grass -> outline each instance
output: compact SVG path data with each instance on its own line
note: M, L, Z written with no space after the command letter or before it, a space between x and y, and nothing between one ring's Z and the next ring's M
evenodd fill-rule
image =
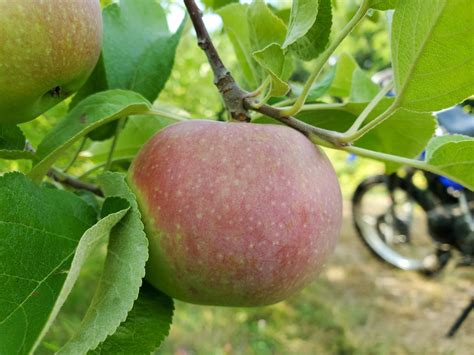
M355 341L349 329L367 317L363 310L347 310L353 315L347 318L342 316L338 306L327 301L329 284L321 280L289 300L272 306L250 309L233 309L217 307L203 307L177 302L173 328L170 335L158 353L163 354L181 353L186 354L272 354L285 352L302 354L321 353L343 354L370 353L376 348L372 346L362 346Z

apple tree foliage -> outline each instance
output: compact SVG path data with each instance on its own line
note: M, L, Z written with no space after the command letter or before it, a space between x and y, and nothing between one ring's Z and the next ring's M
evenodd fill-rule
M135 198L120 173L150 136L170 123L190 118L188 113L170 105L154 104L171 75L177 47L183 33L192 29L188 16L173 34L168 28L165 1L143 0L103 1L104 37L101 58L90 78L74 97L44 114L61 118L45 136L28 130L28 125L0 125L0 159L16 162L23 172L3 172L0 181L0 354L31 354L38 348L72 290L81 270L94 250L107 242L107 254L100 279L80 326L69 340L54 350L60 353L123 353L146 354L156 350L169 331L173 313L173 301L143 282L148 255L146 238ZM474 139L459 135L434 137L436 122L432 113L458 104L474 93L474 44L471 0L362 0L344 27L334 32L334 6L343 7L345 2L326 0L293 0L290 9L278 9L262 0L242 3L236 0L203 0L200 4L221 17L225 34L232 45L238 68L238 86L252 93L248 106L252 124L282 123L281 117L289 117L306 131L314 143L386 162L388 169L409 165L449 177L474 190ZM393 82L380 89L348 53L339 55L337 63L331 67L328 62L339 45L361 21L367 21L367 16L394 10L390 32ZM94 166L81 174L68 173L79 154L85 153ZM292 78L302 64L312 71L302 86ZM259 109L266 104L275 109L264 116ZM72 151L76 151L72 162L64 159ZM397 94L393 97L385 96L390 88ZM109 144L95 143L109 138ZM416 159L425 150L424 160ZM180 75L193 76L192 71Z

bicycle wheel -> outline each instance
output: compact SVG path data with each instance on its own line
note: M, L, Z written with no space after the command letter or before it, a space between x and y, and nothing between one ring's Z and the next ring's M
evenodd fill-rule
M354 225L360 238L373 254L383 261L399 269L423 271L432 273L441 269L444 265L440 264L435 243L429 234L427 216L425 212L403 187L397 187L392 191L388 190L387 181L388 176L378 175L366 179L358 187L353 195L352 208Z

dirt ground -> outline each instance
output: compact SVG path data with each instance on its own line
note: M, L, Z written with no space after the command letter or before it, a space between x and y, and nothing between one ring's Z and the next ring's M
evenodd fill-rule
M339 292L330 291L335 303L352 303L358 308L366 306L368 310L365 324L352 330L357 336L370 338L384 342L389 341L393 343L387 347L388 353L431 354L474 354L474 313L470 315L454 338L448 340L444 335L461 311L468 304L469 296L474 294L474 270L470 268L455 268L452 263L439 275L433 278L428 278L413 272L396 270L377 261L362 245L355 235L350 216L350 204L346 202L344 223L341 239L334 256L322 276L326 278Z

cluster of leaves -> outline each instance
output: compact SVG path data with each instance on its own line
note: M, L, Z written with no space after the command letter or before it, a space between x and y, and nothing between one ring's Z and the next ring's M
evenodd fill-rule
M368 156L387 162L387 167L391 172L407 161L396 157L416 158L426 148L425 162L419 164L413 160L412 164L452 178L474 189L474 174L472 156L473 138L463 136L433 137L437 124L432 112L445 109L457 104L474 93L472 43L463 41L472 29L471 21L464 10L469 6L468 1L443 1L426 2L369 0L362 3L354 18L361 17L369 11L395 9L391 33L391 44L395 99L378 95L380 89L347 53L341 53L335 66L328 69L322 79L316 82L309 88L304 105L296 110L296 118L314 126L345 134L344 140L361 149L352 151L363 155L369 151ZM339 38L329 43L332 21L331 2L324 0L294 0L289 18L281 17L261 0L247 4L232 3L217 10L223 21L225 30L234 48L248 87L253 88L269 85L267 97L286 95L284 102L293 103L301 93L301 87L293 85L288 80L295 66L293 62L313 60L327 59L324 54L332 54ZM337 98L343 103L330 105L316 104L325 95ZM259 117L254 121L261 123L278 123L273 119ZM356 122L362 114L366 120Z
M41 139L37 149L32 149L18 126L0 126L0 159L31 160L33 165L27 176L20 173L9 173L0 177L0 322L0 345L6 353L30 353L36 349L67 298L87 258L98 245L106 239L108 248L102 276L90 305L76 334L60 349L59 353L151 353L168 333L173 310L172 300L142 282L148 255L146 238L135 198L120 173L105 173L92 181L99 185L105 196L99 199L83 191L68 192L50 182L41 184L47 174L65 179L66 175L53 166L75 143L85 139L99 141L120 135L122 157L131 158L150 135L183 115L171 110L164 112L153 105L170 76L178 43L185 28L185 21L174 34L169 31L164 9L154 0L122 0L118 3L104 0L104 41L101 59L88 81L67 106L62 119ZM472 26L468 11L470 0L449 1L363 0L342 37L332 33L333 5L330 0L294 0L291 9L273 9L260 0L245 5L233 0L204 0L205 4L221 15L225 32L232 44L244 79L242 86L263 93L261 101L272 98L276 107L287 110L304 95L303 105L296 110L296 118L310 125L345 135L353 145L338 148L387 161L390 169L417 156L426 148L425 161L411 163L449 176L474 189L474 139L463 136L432 137L437 124L431 112L453 106L472 94L474 65L471 42L465 43L462 39L471 38ZM340 53L336 66L322 68L339 43L368 11L383 11L395 8L391 33L395 97L385 97L349 54ZM296 66L314 60L317 68L315 80L323 70L322 79L309 81L303 88L290 80ZM112 147L98 144L94 153L104 161ZM254 123L277 123L269 118L256 115ZM331 98L330 105L321 101Z
M217 10L223 21L225 30L235 49L236 54L245 77L246 85L251 88L256 88L269 74L272 86L270 92L272 96L286 95L290 89L288 80L295 67L295 61L310 61L318 57L328 46L333 20L331 0L309 0L293 1L291 11L281 10L277 11L265 4L263 0L249 4L241 4L234 2ZM248 18L247 22L238 20L242 18ZM363 80L360 71L358 76ZM366 76L364 81L370 81ZM312 96L313 100L319 97ZM376 8L377 4L372 5ZM325 93L321 92L320 96Z
M139 352L151 351L157 347L169 330L173 308L171 300L147 285L140 288L145 271L145 263L148 254L147 243L136 202L122 175L115 173L102 174L99 182L106 196L101 207L72 193L47 187L39 187L20 173L9 173L0 178L0 234L1 266L0 279L3 286L0 292L1 300L0 344L4 353L29 353L37 347L68 296L86 259L100 244L104 239L109 238L107 255L101 279L88 310L76 335L60 349L59 353L85 353L92 349L98 352L113 352L118 349L133 353L139 348ZM135 330L144 339L135 339L141 343L129 340L137 337Z

